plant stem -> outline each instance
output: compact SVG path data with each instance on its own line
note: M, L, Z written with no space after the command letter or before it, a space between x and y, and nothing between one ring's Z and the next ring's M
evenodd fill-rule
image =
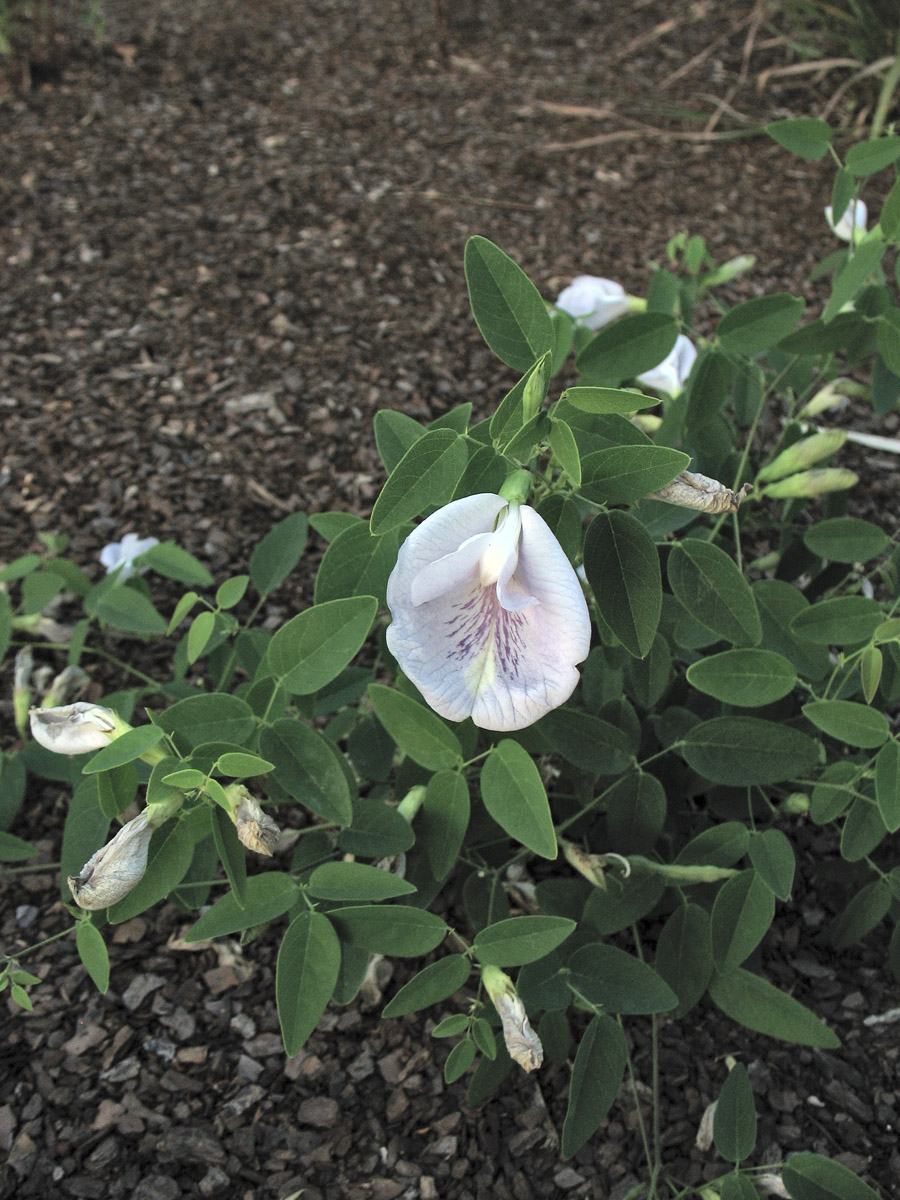
M894 61L884 76L870 129L870 138L876 138L880 136L897 87L900 82L900 32L898 35Z
M11 961L18 961L20 958L70 934L77 928L77 925L73 925L37 943L18 951L14 954L9 955L5 954L0 955L0 960Z

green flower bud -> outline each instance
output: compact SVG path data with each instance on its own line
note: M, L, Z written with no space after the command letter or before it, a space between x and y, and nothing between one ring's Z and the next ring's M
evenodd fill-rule
M770 499L809 498L835 491L848 489L857 483L859 477L852 471L845 469L828 468L802 472L767 486L761 491L760 496Z
M777 455L775 459L760 470L757 477L758 482L777 480L807 468L833 454L843 446L847 439L847 431L835 429L819 433L797 441Z

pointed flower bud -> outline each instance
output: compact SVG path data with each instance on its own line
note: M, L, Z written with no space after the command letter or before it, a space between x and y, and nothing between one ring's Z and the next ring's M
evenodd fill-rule
M469 716L481 728L510 731L526 727L569 698L580 677L576 666L588 656L591 632L588 609L578 578L550 528L532 508L502 495L484 493L456 500L427 517L404 542L387 586L387 602L393 618L386 635L389 648L403 670L433 709L449 720L460 721Z
M260 804L242 784L234 784L225 789L231 807L230 812L237 831L238 839L248 849L266 856L271 856L281 835L281 830L275 821L265 813Z
M810 498L823 494L852 487L858 482L858 476L852 471L846 469L828 468L801 472L766 486L759 495L768 499Z
M41 746L56 753L74 755L101 749L131 727L109 708L86 702L78 702L61 707L30 709L30 724L32 735Z
M34 661L33 655L29 647L24 647L16 653L14 667L13 701L15 724L20 736L24 736L24 732L28 724L28 716L31 699L31 684Z
M135 559L160 542L153 536L141 540L136 533L131 532L124 535L121 542L111 543L103 547L99 557L108 574L118 571L119 582L123 582L140 570L133 565Z
M798 419L813 417L830 408L844 405L851 396L870 396L871 391L870 387L848 378L838 377L831 381L815 394L797 414Z
M488 965L483 968L482 982L501 1019L505 1044L511 1058L528 1072L540 1067L543 1060L543 1049L540 1039L531 1026L523 1004L516 992L514 982L496 966Z
M767 482L781 479L796 472L801 471L830 456L843 447L847 439L847 430L833 429L798 440L779 453L774 460L759 471L757 478L759 482Z
M604 278L588 275L579 275L558 296L555 306L571 316L580 324L595 332L631 309L631 299L619 283Z
M663 488L649 495L647 499L664 501L670 504L715 514L737 511L741 503L751 489L750 485L745 483L739 491L735 492L716 480L698 473L685 471Z

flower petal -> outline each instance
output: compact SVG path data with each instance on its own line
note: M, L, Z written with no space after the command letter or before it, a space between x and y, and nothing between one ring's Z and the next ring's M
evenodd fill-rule
M455 721L469 716L484 729L509 730L526 727L566 700L578 682L577 664L587 656L590 642L590 621L581 586L570 563L546 523L531 508L521 507L522 531L516 570L503 589L506 608L494 586L483 587L475 571L447 592L417 606L411 600L411 581L422 567L426 547L446 548L445 533L454 527L470 534L473 522L492 522L506 502L499 496L480 496L458 501L428 519L404 543L386 595L393 619L387 631L388 647L428 703L441 715Z

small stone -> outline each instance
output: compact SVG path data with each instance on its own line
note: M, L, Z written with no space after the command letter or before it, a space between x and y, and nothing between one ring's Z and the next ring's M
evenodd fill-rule
M847 995L842 1002L842 1007L851 1010L858 1011L867 1008L867 1001L861 992L856 991Z
M214 1166L209 1168L199 1184L199 1190L202 1195L211 1197L221 1193L230 1183L229 1176L220 1168Z
M263 1033L246 1042L244 1048L247 1054L255 1058L263 1058L283 1054L283 1044L282 1039L278 1034L270 1033Z
M430 1176L424 1175L419 1179L419 1193L422 1200L438 1200L439 1194L435 1184L434 1178Z
M17 1123L15 1114L11 1106L7 1104L0 1107L0 1147L3 1151L8 1152L13 1144L13 1134Z
M211 993L216 996L236 986L240 981L238 975L231 966L225 965L211 969L203 974L203 979Z
M584 1177L570 1167L566 1167L553 1176L553 1181L556 1186L562 1190L570 1190L577 1187L584 1182Z
M153 1174L146 1177L137 1186L132 1194L131 1200L179 1200L182 1194L181 1189L177 1182L171 1177Z
M237 1013L230 1020L230 1028L235 1032L243 1039L253 1038L256 1032L256 1025L252 1018L247 1014L243 1013Z
M264 1089L256 1084L252 1084L240 1092L224 1106L224 1111L237 1116L241 1115L260 1101L265 1093Z
M24 1129L16 1138L9 1153L7 1164L20 1178L24 1179L29 1175L37 1157L37 1149L34 1142Z
M458 1144L458 1138L452 1135L442 1137L431 1143L425 1149L424 1154L430 1157L434 1157L442 1159L449 1159L456 1156Z
M15 917L17 925L22 929L28 928L35 920L38 916L40 911L35 905L19 905L15 911Z
M248 1056L243 1054L239 1056L236 1072L239 1077L247 1080L252 1083L255 1083L263 1072L264 1068L261 1064Z
M331 1128L337 1123L339 1115L339 1107L336 1100L326 1097L310 1097L302 1102L298 1111L298 1123L320 1128Z
M370 1187L373 1200L393 1200L404 1191L404 1185L398 1181L381 1178L372 1180Z
M166 981L164 977L149 973L141 973L132 979L122 996L122 1002L129 1011L135 1011L147 996L160 987L164 985Z
M407 1110L409 1106L409 1101L402 1089L397 1088L392 1091L388 1098L385 1111L386 1118L389 1123L398 1120Z
M375 1068L371 1054L366 1048L347 1066L347 1073L355 1082L359 1082L373 1074Z
M91 1127L93 1130L100 1131L117 1122L117 1120L125 1111L122 1105L105 1097L100 1101L97 1113Z

